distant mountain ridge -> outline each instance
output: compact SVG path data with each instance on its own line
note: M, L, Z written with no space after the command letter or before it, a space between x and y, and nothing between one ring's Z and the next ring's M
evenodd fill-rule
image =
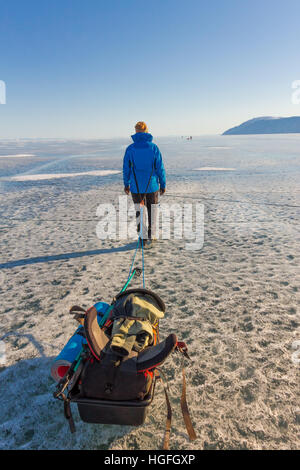
M260 117L249 120L243 123L238 126L232 128L225 131L222 135L264 134L291 133L300 133L300 116L296 116L283 118L284 117L270 117Z

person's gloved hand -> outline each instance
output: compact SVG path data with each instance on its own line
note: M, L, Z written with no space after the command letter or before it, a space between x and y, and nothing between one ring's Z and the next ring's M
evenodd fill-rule
M128 187L124 187L124 191L128 196L130 192L130 188Z
M160 188L160 193L161 197L166 191L166 188Z

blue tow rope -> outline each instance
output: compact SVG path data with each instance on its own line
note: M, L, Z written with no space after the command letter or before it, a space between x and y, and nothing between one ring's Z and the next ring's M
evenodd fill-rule
M145 284L144 261L144 255L143 236L143 210L144 208L142 204L140 214L141 221L140 224L140 231L138 239L137 244L133 258L129 272L128 279L129 280L133 267L137 251L139 247L140 242L141 242L142 254L142 263L143 283L143 288L145 288Z

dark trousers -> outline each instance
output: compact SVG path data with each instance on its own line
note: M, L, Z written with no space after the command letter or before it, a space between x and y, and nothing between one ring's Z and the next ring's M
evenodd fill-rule
M147 209L148 217L148 236L149 240L151 238L152 224L152 215L151 206L157 204L158 204L158 191L156 191L156 192L144 194L131 193L133 201L136 205L140 203L141 202L141 198L144 199L145 205ZM137 205L136 207L137 229L138 233L140 233L140 209Z

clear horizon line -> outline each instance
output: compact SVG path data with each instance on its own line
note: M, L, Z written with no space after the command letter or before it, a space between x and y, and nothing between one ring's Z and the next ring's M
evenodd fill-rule
M0 141L28 140L57 140L55 141L64 140L80 141L85 140L105 140L124 139L129 138L135 133L126 136L104 137L47 137L12 137L10 138L0 137ZM171 137L187 137L191 136L194 137L217 136L222 136L222 134L216 133L194 134L188 133L190 134L168 134L160 135L156 134L152 137L166 138ZM152 134L151 132L148 133Z

